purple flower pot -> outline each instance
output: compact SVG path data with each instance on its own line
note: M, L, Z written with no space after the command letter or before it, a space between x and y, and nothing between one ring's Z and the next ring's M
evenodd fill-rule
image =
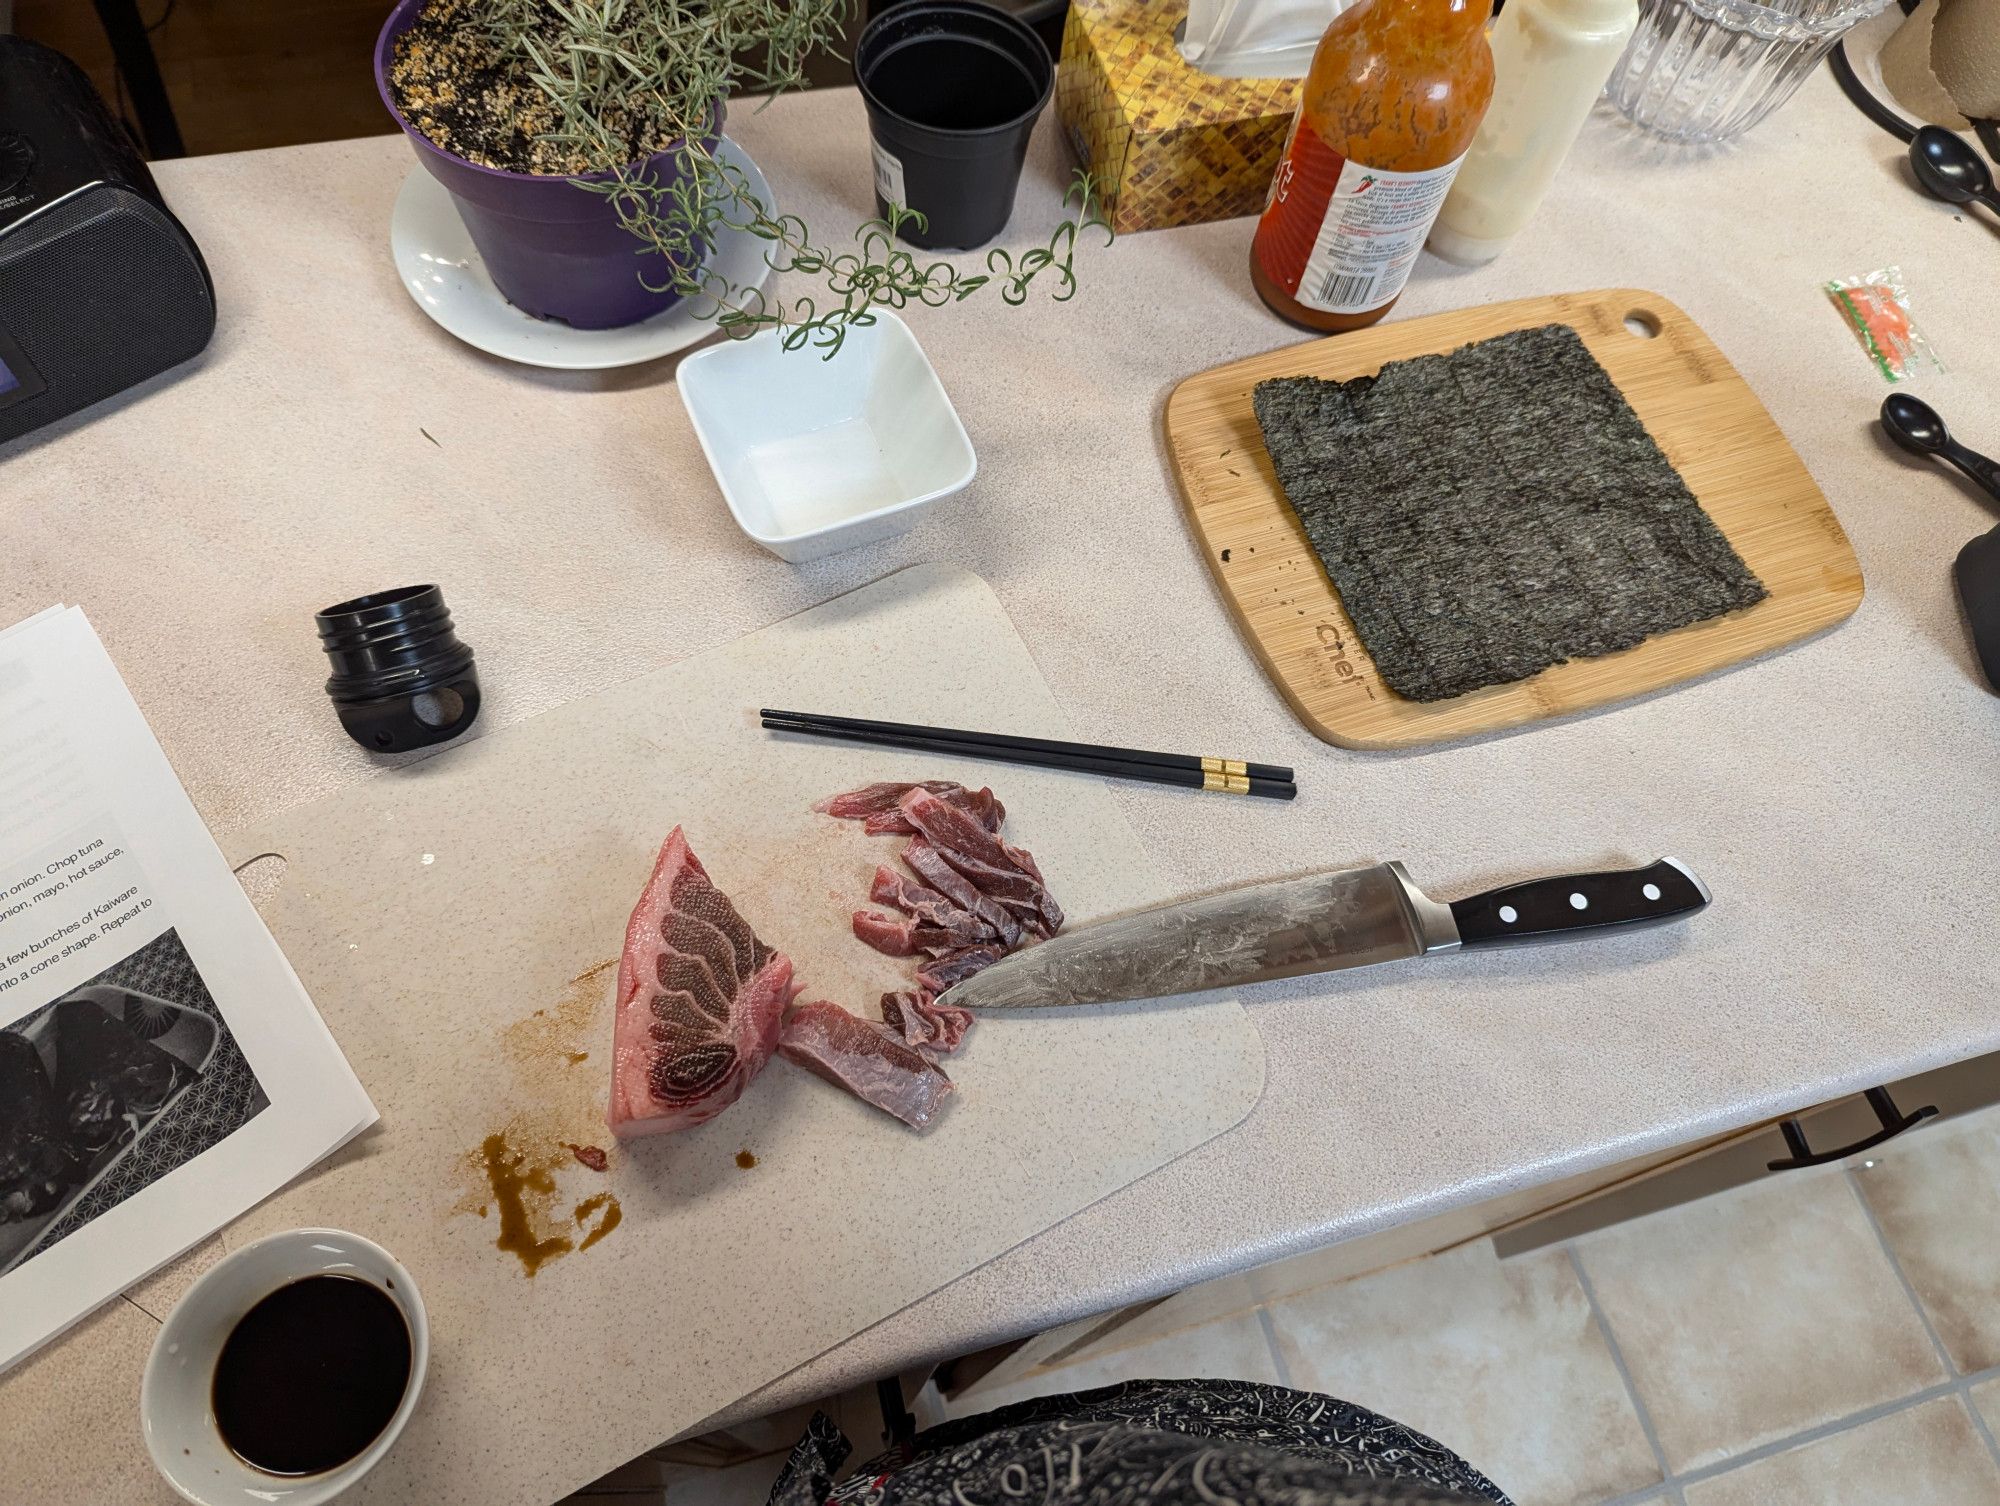
M496 286L508 301L534 317L558 320L580 329L610 328L636 323L676 303L679 293L652 289L670 285L671 263L620 226L612 201L562 176L517 173L480 166L445 151L422 134L396 107L389 80L396 38L413 24L425 0L399 0L379 35L374 56L375 77L385 106L408 137L422 165L449 193ZM666 181L680 172L677 147L647 158L640 168L650 181ZM719 107L715 132L707 139L711 148L722 130ZM595 173L588 179L608 182L610 173Z

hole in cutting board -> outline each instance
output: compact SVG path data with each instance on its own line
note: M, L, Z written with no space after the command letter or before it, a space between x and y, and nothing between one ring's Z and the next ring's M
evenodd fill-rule
M264 853L251 858L234 869L235 875L253 905L261 914L279 891L289 862L282 854Z
M1634 309L1625 315L1622 322L1628 332L1639 338L1650 339L1659 336L1662 331L1662 324L1655 315L1645 309Z

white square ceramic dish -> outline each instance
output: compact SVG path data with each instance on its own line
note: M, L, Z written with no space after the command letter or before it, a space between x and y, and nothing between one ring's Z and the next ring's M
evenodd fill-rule
M975 477L976 460L969 438L933 368L908 327L891 312L878 311L874 325L851 328L831 361L809 348L786 351L776 330L715 344L683 359L678 376L679 392L735 521L749 537L787 561L802 562L906 532L926 507L964 488Z

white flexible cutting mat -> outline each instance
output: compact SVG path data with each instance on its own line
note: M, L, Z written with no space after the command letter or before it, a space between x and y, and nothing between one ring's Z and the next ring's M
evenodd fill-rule
M380 1128L232 1229L230 1244L298 1223L340 1225L380 1240L410 1266L430 1308L433 1378L411 1429L355 1500L449 1502L544 1502L578 1486L1239 1122L1262 1091L1262 1044L1235 1001L983 1019L948 1068L961 1089L940 1124L922 1138L779 1059L710 1125L618 1148L602 1130L614 967L626 919L665 832L679 822L712 876L768 942L791 955L808 992L865 1013L912 968L853 940L846 919L901 843L810 812L816 798L879 778L948 777L993 785L1008 806L1007 836L1033 850L1075 925L1168 896L1104 785L1081 776L776 737L757 728L756 707L772 705L1063 737L1069 730L1047 686L985 581L950 566L910 569L725 647L401 769L232 839L232 861L278 852L288 867L265 916L382 1112ZM504 1250L481 1151L489 1135L552 1170L530 1238L581 1240L603 1225L609 1191L623 1217L598 1243L550 1258L533 1277ZM567 1138L613 1149L609 1173L592 1172L559 1149Z

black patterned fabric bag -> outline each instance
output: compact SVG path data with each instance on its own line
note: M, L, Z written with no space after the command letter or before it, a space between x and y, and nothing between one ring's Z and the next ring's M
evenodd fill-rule
M1038 1506L1157 1506L1185 1502L1239 1506L1461 1506L1461 1502L1511 1506L1503 1492L1452 1450L1381 1415L1332 1398L1273 1385L1223 1380L1141 1380L1081 1393L1038 1398L932 1428L835 1482L852 1445L827 1418L817 1414L772 1488L771 1506L984 1506L1032 1500Z

